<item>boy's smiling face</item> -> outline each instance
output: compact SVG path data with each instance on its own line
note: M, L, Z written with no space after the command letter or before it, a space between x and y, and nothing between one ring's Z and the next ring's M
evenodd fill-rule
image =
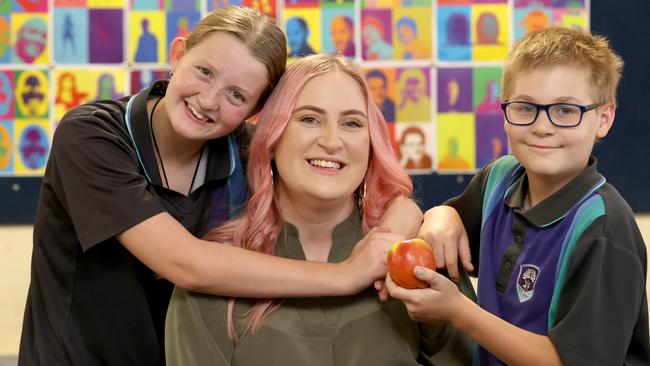
M578 175L586 166L595 141L606 136L613 122L616 107L611 103L602 105L594 110L584 113L581 122L578 126L567 128L557 127L550 122L546 113L540 110L535 122L527 126L517 126L505 122L505 129L513 153L526 169L530 183L549 193L556 191ZM520 72L515 78L511 95L508 96L508 101L525 101L543 104L563 102L585 105L601 102L593 99L587 71L574 66L553 66Z

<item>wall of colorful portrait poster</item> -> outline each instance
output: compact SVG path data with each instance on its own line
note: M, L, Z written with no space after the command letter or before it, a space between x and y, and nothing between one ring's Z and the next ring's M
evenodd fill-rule
M0 176L39 176L43 174L53 132L67 110L86 101L121 97L141 90L154 80L167 77L168 46L174 37L185 35L205 14L227 5L251 6L274 18L287 34L290 60L312 53L325 52L349 57L359 64L369 84L372 98L380 107L389 125L395 151L400 161L412 174L451 173L471 173L491 160L508 152L500 106L500 65L514 41L530 31L555 24L588 29L589 0L283 0L0 0Z

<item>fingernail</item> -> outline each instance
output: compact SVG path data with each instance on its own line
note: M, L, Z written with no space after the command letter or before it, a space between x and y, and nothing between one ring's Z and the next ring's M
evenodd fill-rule
M416 266L414 269L414 274L417 275L423 275L424 273L424 271L422 267L420 266Z

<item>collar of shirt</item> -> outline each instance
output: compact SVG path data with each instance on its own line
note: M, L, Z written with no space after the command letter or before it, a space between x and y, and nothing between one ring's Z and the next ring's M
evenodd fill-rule
M505 204L517 213L521 214L524 218L537 227L540 228L550 225L566 216L573 207L590 195L594 191L605 183L605 178L596 170L597 162L596 158L592 156L588 162L588 166L576 177L562 188L535 206L528 209L524 210L524 202L528 189L528 183L525 171L520 177L513 182L506 192L505 199Z
M343 261L349 257L354 246L363 235L362 228L361 214L358 206L355 202L355 207L347 218L343 221L336 225L332 233L332 245L329 256L328 262L335 263ZM297 227L290 223L285 221L285 225L283 230L276 245L275 255L293 259L305 260L305 255L299 239L299 232Z

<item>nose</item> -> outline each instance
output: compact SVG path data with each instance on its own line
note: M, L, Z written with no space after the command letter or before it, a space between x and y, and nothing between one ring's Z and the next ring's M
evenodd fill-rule
M338 126L336 122L331 122L321 128L321 133L318 139L318 143L327 153L331 153L335 152L343 146L342 141L339 135Z
M546 134L550 134L553 130L554 126L550 120L549 111L548 109L545 110L539 109L536 119L533 122L531 126L533 132L537 133Z
M202 110L206 111L210 111L218 109L220 92L218 88L214 86L211 86L206 88L199 93L197 98L199 106Z

